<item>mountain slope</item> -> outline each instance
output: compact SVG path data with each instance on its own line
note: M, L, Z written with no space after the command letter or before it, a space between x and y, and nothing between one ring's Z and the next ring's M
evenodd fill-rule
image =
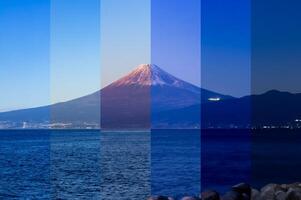
M52 124L58 123L67 124L72 123L76 127L81 128L90 126L92 123L95 127L99 124L100 118L100 93L96 91L95 93L66 102L54 104L52 105L26 109L18 110L7 112L0 113L0 124L13 124L13 127L18 128L22 127L23 123L24 122L32 124L33 127L41 128L48 127L47 125ZM69 125L68 128L72 128Z
M198 104L202 101L207 102L209 97L230 98L232 97L223 95L206 90L201 89L187 82L181 80L164 71L155 65L148 64L138 65L136 69L124 77L114 82L110 85L101 90L101 127L110 129L117 128L149 128L154 127L153 120L155 113L188 107L195 104ZM201 91L204 97L201 100ZM164 125L168 128L168 123Z

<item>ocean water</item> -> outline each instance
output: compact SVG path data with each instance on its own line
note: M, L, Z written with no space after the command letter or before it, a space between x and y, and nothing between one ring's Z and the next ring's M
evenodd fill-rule
M264 185L272 182L280 184L283 183L288 183L301 182L301 130L298 129L294 130L286 129L288 130L272 130L256 131L252 138L252 151L251 155L252 163L251 183L258 188Z
M206 190L213 189L222 192L228 191L230 187L236 184L243 182L250 183L252 162L251 160L252 144L251 135L249 130L203 130L201 138L201 152L202 172L201 178L202 190Z
M157 195L163 195L177 197L179 198L186 195L199 195L201 188L201 149L200 147L201 143L200 130L153 130L151 134L151 184L152 194Z
M223 192L227 190L232 185L243 181L252 183L256 188L271 182L287 183L301 180L301 148L301 134L297 131L280 130L271 132L267 131L253 134L245 130L212 130L208 131L192 130L153 130L149 132L117 132L79 131L16 130L6 131L2 130L0 134L0 199L133 199L144 199L151 194L162 194L180 197L186 194L193 195L210 188Z

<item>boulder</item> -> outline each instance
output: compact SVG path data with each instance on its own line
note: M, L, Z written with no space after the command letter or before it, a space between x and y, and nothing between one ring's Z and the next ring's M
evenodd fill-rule
M290 184L287 185L288 188L300 188L301 190L301 183L297 182Z
M269 184L265 186L261 189L260 198L260 199L265 200L273 200L275 199L275 195L277 191L281 191L283 190L281 186L277 184Z
M185 197L184 197L180 200L198 200L198 199L194 197L187 196Z
M220 196L218 192L211 190L213 191L206 191L201 193L200 198L203 200L220 200Z
M301 192L301 187L297 185L289 185L288 191L287 191L288 193L291 189L292 190L296 191Z
M285 200L301 200L301 190L299 189L296 190L292 188L291 188L287 191L287 195Z
M260 192L257 190L252 188L251 191L251 200L259 200L260 198Z
M275 200L286 200L287 195L285 191L277 191L275 194Z
M234 191L230 191L226 193L225 194L222 198L222 200L244 200L243 195L238 192Z
M280 186L285 193L289 188L289 185L287 184L281 184Z
M232 190L237 192L241 194L248 194L246 195L251 196L251 186L249 184L245 183L242 183L232 186Z
M247 194L243 193L242 195L242 199L245 200L250 200L250 196Z

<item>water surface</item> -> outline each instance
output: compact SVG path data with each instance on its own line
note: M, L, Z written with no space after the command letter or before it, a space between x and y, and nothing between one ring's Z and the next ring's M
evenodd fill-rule
M285 183L300 181L301 177L301 134L297 131L282 130L264 131L255 134L245 130L211 130L207 131L193 130L153 130L149 132L110 132L71 130L52 131L42 130L13 130L7 131L1 130L0 135L0 199L124 199L144 199L151 194L162 194L180 197L186 194L190 195L197 194L202 190L212 188L222 192L226 191L232 185L242 181L250 182L256 187L260 187L270 182Z

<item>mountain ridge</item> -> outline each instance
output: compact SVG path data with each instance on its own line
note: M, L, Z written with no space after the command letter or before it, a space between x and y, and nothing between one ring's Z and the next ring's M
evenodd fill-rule
M207 129L210 128L268 128L301 128L301 105L298 103L301 102L301 93L292 93L274 90L271 90L260 94L244 96L239 98L228 99L216 102L209 102L201 104L197 104L186 108L159 113L159 115L154 117L154 124L165 124L167 123L174 127L180 128L179 121L183 124L187 123L194 124L201 123L201 128ZM179 118L170 118L169 115L177 116ZM201 116L199 116L199 111L201 108Z
M98 91L88 95L67 101L41 107L24 109L0 113L0 128L91 128L114 129L139 129L162 128L245 128L253 126L272 126L276 123L283 125L295 123L294 121L301 119L301 104L301 94L295 94L273 90L260 94L246 96L238 98L221 94L201 88L177 78L153 64L142 64L126 75Z

